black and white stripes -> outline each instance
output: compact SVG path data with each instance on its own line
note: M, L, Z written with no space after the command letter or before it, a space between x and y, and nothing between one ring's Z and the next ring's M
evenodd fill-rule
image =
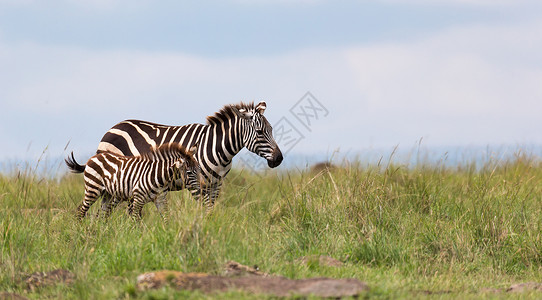
M269 167L277 167L283 160L282 154L272 135L272 128L263 114L266 108L266 102L261 102L257 105L243 103L226 106L212 116L207 117L207 124L192 124L181 126L168 126L137 120L127 120L119 123L111 128L103 137L98 147L98 153L107 151L121 155L130 156L139 155L147 152L154 147L167 143L177 142L187 148L197 144L198 149L194 156L198 163L205 180L203 189L189 189L196 198L202 197L204 202L211 207L218 195L223 179L230 171L233 157L244 147L267 160ZM184 188L182 182L178 182L172 189L177 190Z
M131 201L129 208L130 215L141 218L141 210L144 204L152 201L157 206L158 210L164 217L167 210L166 194L174 182L190 189L198 190L202 179L199 167L193 156L196 148L192 148L188 151L178 143L168 143L153 149L139 156L128 157L109 152L100 153L90 158L85 166L78 165L72 157L65 161L71 169L76 172L84 171L85 189L84 199L77 212L77 218L81 219L85 216L91 205L101 196L106 193L112 196L112 201L106 203L106 214L121 201L126 200Z

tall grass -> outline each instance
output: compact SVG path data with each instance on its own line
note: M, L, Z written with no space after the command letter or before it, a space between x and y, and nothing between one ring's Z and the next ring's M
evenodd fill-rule
M420 291L446 291L450 297L478 297L485 294L482 288L501 288L520 281L541 281L542 253L542 163L534 157L520 155L505 161L489 161L481 166L473 163L451 166L419 163L413 166L394 164L364 165L353 163L327 171L271 173L261 176L234 169L227 178L220 199L210 215L185 192L170 193L170 222L165 226L153 205L146 205L142 222L133 222L121 207L107 220L94 217L99 205L94 205L85 221L75 222L74 213L83 196L83 181L81 175L67 175L57 180L39 178L30 174L0 175L0 290L20 293L32 298L144 298L205 297L201 294L165 289L140 293L134 289L136 275L146 271L168 269L195 272L220 273L225 261L234 260L249 265L258 265L261 270L294 278L323 276L336 277L354 277L367 282L372 289L366 296L417 298ZM31 272L52 270L61 267L74 272L77 277L75 284L45 287L34 291L27 291L22 279ZM298 258L311 254L328 255L345 262L344 267L330 267L303 263ZM212 297L252 297L243 293L231 292Z

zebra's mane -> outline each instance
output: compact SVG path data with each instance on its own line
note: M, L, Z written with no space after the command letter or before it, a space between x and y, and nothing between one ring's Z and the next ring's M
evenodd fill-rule
M167 143L159 146L160 147L153 148L148 152L141 154L141 158L152 161L160 160L164 157L166 157L170 154L175 154L180 153L184 157L191 160L191 156L189 153L181 144L177 143Z
M254 106L254 102L246 103L242 102L238 104L234 104L226 105L217 112L212 116L207 116L207 124L210 125L222 122L230 119L235 116L240 109L244 109L248 111L254 111L255 107Z

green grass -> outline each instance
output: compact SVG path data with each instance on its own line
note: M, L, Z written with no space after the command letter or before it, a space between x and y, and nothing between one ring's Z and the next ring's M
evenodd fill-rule
M371 287L365 298L420 298L541 297L535 292L514 295L483 292L488 288L505 288L514 283L534 281L542 283L542 163L537 159L519 156L509 161L478 166L471 164L453 167L425 164L409 168L400 165L364 166L353 164L323 173L299 172L272 173L261 177L234 170L228 176L218 202L210 215L185 192L170 193L170 223L165 227L153 204L145 205L142 223L133 222L120 207L108 220L93 217L99 208L95 203L84 222L75 222L74 213L83 196L83 177L73 174L59 179L41 179L32 174L0 176L0 291L16 292L32 299L52 298L66 299L103 298L114 299L235 298L258 299L262 296L238 292L208 295L166 288L143 292L135 290L136 275L149 271L167 269L194 272L220 273L222 267L229 259L248 265L257 265L263 271L293 278L317 277L358 278ZM75 284L46 287L28 292L22 280L27 273L66 268L76 274ZM320 266L317 262L306 265L296 259L311 254L329 255L346 263L341 267Z

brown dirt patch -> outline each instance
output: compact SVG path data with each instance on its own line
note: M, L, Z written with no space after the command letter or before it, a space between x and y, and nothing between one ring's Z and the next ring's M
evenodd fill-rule
M0 292L0 300L27 300L29 299L25 297L15 293L4 292Z
M311 278L305 279L290 279L269 274L261 271L256 267L249 267L233 261L229 261L224 267L223 272L224 275L211 275L203 273L184 273L177 271L165 270L145 273L137 276L137 286L138 290L155 289L167 285L171 286L177 289L192 290L199 290L206 293L219 292L223 292L229 290L241 290L258 294L267 294L282 297L295 295L304 296L312 295L322 297L331 297L336 298L352 296L356 296L368 290L368 286L364 283L356 279Z
M532 282L527 282L525 283L520 283L512 284L510 287L506 288L498 289L500 288L484 288L480 290L480 292L485 293L497 294L502 293L520 293L533 291L538 292L542 292L542 283Z

